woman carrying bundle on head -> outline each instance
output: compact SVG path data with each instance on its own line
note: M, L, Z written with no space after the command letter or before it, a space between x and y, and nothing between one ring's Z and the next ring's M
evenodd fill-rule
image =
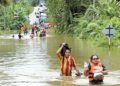
M72 69L73 67L76 71L76 75L79 76L80 74L76 67L76 64L74 58L71 54L71 50L68 45L69 44L63 43L62 43L56 53L59 59L60 59L61 69L60 67L61 71L61 74L59 75L64 76L72 76Z

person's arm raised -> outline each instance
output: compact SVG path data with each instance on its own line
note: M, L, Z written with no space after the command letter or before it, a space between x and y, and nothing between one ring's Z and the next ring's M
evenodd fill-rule
M66 43L62 43L60 47L57 51L56 54L59 58L60 60L61 58L60 59L61 55L60 53L65 44Z

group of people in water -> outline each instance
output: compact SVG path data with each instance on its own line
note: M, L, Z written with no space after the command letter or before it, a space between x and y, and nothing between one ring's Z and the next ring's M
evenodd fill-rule
M20 39L24 36L21 34L27 35L28 34L28 30L27 26L20 23L18 26L19 30L18 38ZM13 36L14 38L14 35Z
M46 29L44 28L40 29L36 26L38 25L33 24L32 26L31 24L31 30L30 37L33 38L36 36L37 36L41 37L46 36ZM18 37L20 39L25 35L27 35L29 33L28 30L27 26L22 24L19 24L19 28L18 26L19 30ZM14 38L15 36L13 33L12 37Z
M88 63L88 65L84 68L83 73L80 73L76 66L76 63L74 58L71 54L71 48L69 48L68 44L64 43L62 43L56 53L56 54L60 61L60 71L61 69L60 75L63 76L72 76L72 69L73 67L76 72L77 77L78 76L85 75L83 76L88 76L89 82L94 84L103 83L104 77L104 75L107 75L108 73L106 70L105 66L104 66L100 60L100 58L96 55L92 55L89 60Z
M33 24L31 27L31 31L32 29L30 37L33 38L35 35L36 33L36 37L37 36L41 37L46 36L46 28L42 27L40 30L39 27L37 25Z

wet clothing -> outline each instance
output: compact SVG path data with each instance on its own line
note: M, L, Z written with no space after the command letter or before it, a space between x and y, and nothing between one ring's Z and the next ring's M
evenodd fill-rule
M106 68L102 63L103 71L107 69ZM90 63L88 66L89 70L91 69Z
M34 25L32 25L32 33L33 35L36 28L36 26Z
M68 58L61 56L60 57L61 69L60 67L61 71L61 74L64 76L71 76L72 74L72 67L76 67L76 64L74 58L72 56L68 56L70 57Z
M106 69L104 65L100 63L97 64L99 65L94 65L91 61L88 66L89 70L88 79L89 77L89 82L92 83L102 83L104 78L104 77L99 78L95 79L94 77L94 73L98 71L105 71Z

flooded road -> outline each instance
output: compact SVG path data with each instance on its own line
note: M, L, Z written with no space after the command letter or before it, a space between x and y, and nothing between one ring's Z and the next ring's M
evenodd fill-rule
M20 39L22 40L10 38L7 39L7 36L5 39L1 38L0 39L0 86L79 86L92 86L90 85L89 85L87 77L82 76L80 77L75 77L74 72L73 73L73 77L60 77L60 70L59 72L60 63L58 59L55 54L55 53L58 48L59 44L63 42L65 37L52 35L50 36L41 38L37 37L33 39ZM65 38L67 43L71 46L72 50L72 54L75 58L77 65L78 69L82 71L84 64L84 62L88 60L89 57L93 54L97 54L101 59L104 64L107 68L109 73L109 75L105 76L104 84L98 86L106 86L110 85L115 86L120 86L120 68L119 64L120 60L120 53L119 55L120 48L111 48L111 52L110 50L109 52L107 48L98 47L94 46L94 44L88 41L76 39L68 36L68 37Z
M109 73L106 77L105 75L104 83L96 86L120 86L120 64L119 66L120 60L120 48L118 48L114 47L110 49L101 47L96 47L95 44L90 41L85 40L81 40L76 38L71 37L67 35L58 35L48 34L47 37L40 38L38 37L31 39L30 36L26 36L19 40L17 34L16 36L16 33L14 38L13 39L11 35L0 36L0 86L91 86L88 81L87 77L83 76L80 77L76 77L73 70L73 76L71 77L61 77L60 74L60 63L57 57L56 56L56 51L61 43L64 42L68 43L72 49L72 54L76 60L77 66L80 71L83 71L84 66L84 62L87 62L90 56L94 54L96 54L99 56L103 63L106 67ZM33 12L29 15L30 24L34 24L35 22L39 22L35 15L35 12L38 11L38 7L39 6L35 7ZM45 0L41 0L39 1L43 1Z

